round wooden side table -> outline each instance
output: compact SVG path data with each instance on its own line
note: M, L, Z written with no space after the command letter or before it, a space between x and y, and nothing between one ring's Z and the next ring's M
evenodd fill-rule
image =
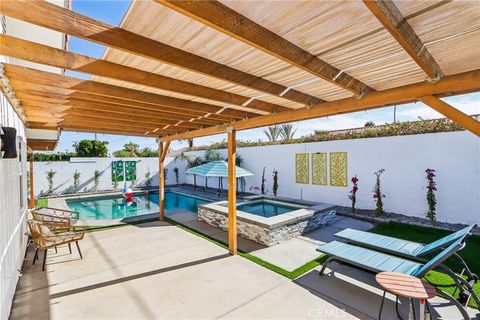
M401 297L408 298L411 302L413 313L413 318L416 319L414 300L419 300L420 304L420 318L425 320L425 304L429 302L425 301L436 296L436 290L431 284L418 278L400 273L394 272L382 272L376 275L376 281L384 290L382 301L379 314L379 319L381 319L381 315L385 298L386 292L396 295L396 311L399 318L402 319L398 310L398 298Z

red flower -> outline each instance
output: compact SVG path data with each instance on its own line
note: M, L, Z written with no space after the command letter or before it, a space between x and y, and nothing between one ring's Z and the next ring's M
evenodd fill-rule
M354 191L352 192L356 192L358 189L359 188L354 186L352 190Z
M359 181L357 177L355 176L351 179L352 183L355 183Z

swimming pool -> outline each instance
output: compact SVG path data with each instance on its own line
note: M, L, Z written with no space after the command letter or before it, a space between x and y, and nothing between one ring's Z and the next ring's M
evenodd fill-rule
M70 210L79 212L79 220L109 220L118 219L159 212L159 198L158 193L150 193L148 194L136 194L128 200L121 195L108 195L104 196L65 200ZM207 203L207 200L169 191L165 193L165 211L178 210L185 210L193 212L197 212L197 205Z
M279 215L303 208L304 207L292 204L262 199L263 200L250 201L243 203L237 205L237 209L242 211L264 217L271 217Z

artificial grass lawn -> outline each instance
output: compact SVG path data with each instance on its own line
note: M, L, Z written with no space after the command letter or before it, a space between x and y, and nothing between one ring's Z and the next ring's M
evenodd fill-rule
M48 207L48 199L46 198L41 198L37 200L36 204L36 208Z
M389 223L382 223L375 226L368 231L375 233L407 240L422 243L427 243L432 242L453 232L437 229L403 224L391 222ZM480 275L480 236L473 235L467 238L465 248L458 253L465 261L473 273ZM440 289L450 294L454 292L455 288L453 280L445 274L431 270L425 277L425 279ZM445 262L450 268L456 272L461 272L460 264L454 259L450 258ZM480 295L480 282L477 282L474 286L475 291ZM470 299L470 306L478 308L473 299ZM458 289L454 296L458 298Z

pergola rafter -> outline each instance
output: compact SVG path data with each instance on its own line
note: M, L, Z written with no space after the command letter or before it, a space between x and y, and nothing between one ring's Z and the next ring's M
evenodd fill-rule
M135 106L135 102L140 102L143 104L150 104L154 106L160 106L166 110L171 109L190 112L201 112L215 114L224 108L214 105L155 94L148 92L121 87L89 80L85 80L33 69L9 64L3 64L7 75L13 82L17 81L30 83L33 82L37 85L51 86L88 93L115 99L122 99L127 101L131 106ZM219 116L227 116L238 119L256 116L257 114L228 108L220 112Z
M240 106L248 102L250 98L236 94L160 75L133 68L119 64L86 56L6 35L0 35L0 41L2 45L0 48L0 54L28 61L98 76L110 78L155 88L207 99ZM288 110L288 108L275 104L259 100L255 100L248 103L248 107L268 112L276 112Z
M91 41L120 50L136 54L140 56L176 66L240 85L306 105L320 103L320 99L291 89L287 94L281 95L288 88L272 82L227 66L205 58L134 33L124 29L112 26L45 1L8 0L1 3L0 12L5 15L37 25ZM248 105L253 108L256 103L252 101Z

